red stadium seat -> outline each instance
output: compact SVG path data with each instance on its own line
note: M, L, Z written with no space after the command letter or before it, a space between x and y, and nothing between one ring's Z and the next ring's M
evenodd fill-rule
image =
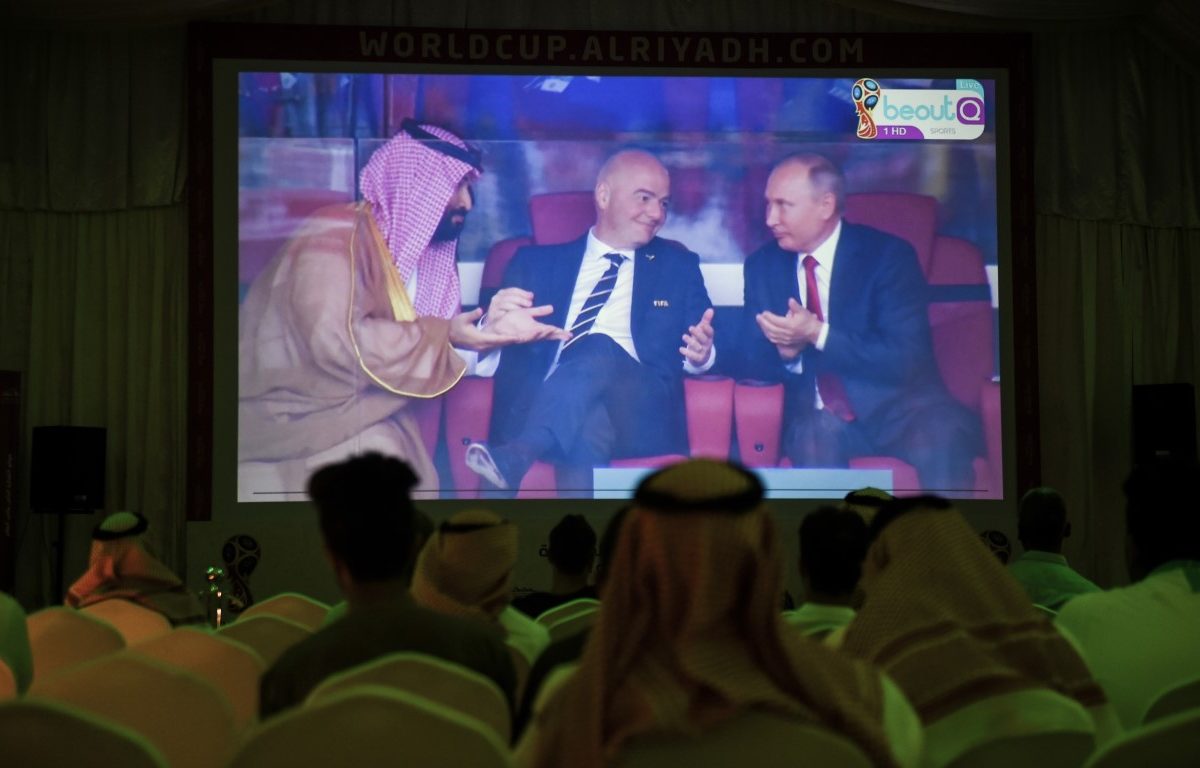
M684 378L686 420L689 447L691 456L728 460L730 452L732 425L734 381L729 377L707 375Z
M489 433L493 399L493 379L466 375L458 384L445 395L445 431L451 474L458 498L478 498L481 479L465 465L466 448L471 442L486 441Z
M733 398L740 462L749 467L773 467L779 465L784 397L783 384L752 381L739 381L733 390Z
M594 196L592 191L579 191L542 194L532 196L530 200L530 216L534 242L540 245L552 245L570 242L582 236L595 222Z
M844 204L844 216L847 221L872 227L904 239L913 246L923 271L928 277L932 263L937 225L937 199L928 195L880 192L876 193L860 193L847 195Z
M514 237L502 240L496 243L490 248L485 260L480 286L479 299L479 306L486 308L492 296L502 287L503 276L508 264L517 251L522 247L534 243L530 237Z

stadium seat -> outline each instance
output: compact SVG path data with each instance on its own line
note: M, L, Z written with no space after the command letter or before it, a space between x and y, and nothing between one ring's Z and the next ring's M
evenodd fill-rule
M42 681L49 680L57 673L93 659L121 650L125 644L121 634L108 623L71 608L56 606L43 609L29 615L27 625L33 661L34 678L31 688L36 688Z
M108 599L79 609L84 613L106 622L112 626L122 635L125 645L128 646L163 635L171 631L171 625L164 615L128 600L116 599Z
M548 627L550 638L552 643L577 634L591 627L598 618L599 609L581 612L558 620Z
M11 699L16 697L18 693L17 682L14 674L11 668L2 660L0 660L0 701Z
M250 606L243 611L238 620L244 620L253 616L266 615L276 616L294 621L314 631L322 626L329 609L327 604L295 592L284 592Z
M262 659L266 668L270 668L289 647L313 633L309 628L294 621L280 617L267 614L240 619L221 628L216 634L220 637L236 641L253 649Z
M168 763L158 748L134 730L81 709L58 702L27 698L0 703L0 742L3 746L5 764L25 768L109 768L114 765L123 768L167 768Z
M1193 709L1179 714L1163 718L1126 733L1097 751L1086 763L1086 768L1145 768L1150 765L1156 768L1193 768L1200 753L1200 710Z
M293 768L297 766L386 765L418 765L424 768L507 768L511 763L506 743L485 725L475 719L417 695L380 686L362 686L334 694L319 703L291 710L258 726L235 755L229 768Z
M589 191L560 192L534 195L530 198L529 207L531 226L534 243L541 245L552 245L570 242L584 235L595 222L595 211L594 192Z
M261 657L250 647L217 633L190 627L181 627L167 634L139 644L125 652L156 660L189 671L210 682L221 691L231 705L236 729L240 731L254 722L257 717L259 706L259 681L266 668Z
M773 467L779 465L784 404L784 389L782 384L747 380L736 383L733 393L734 411L739 457L742 463L749 467Z
M600 605L599 600L584 597L572 600L561 604L547 610L538 615L535 620L544 626L549 627L557 622L581 613L588 613L598 610Z
M173 768L220 768L228 758L235 736L234 716L230 705L215 686L191 672L134 654L123 653L102 658L67 670L39 686L35 697L60 702L83 709L136 731L157 747Z
M956 710L929 724L925 730L925 750L922 765L928 768L1013 768L1069 768L1082 765L1095 746L1095 726L1092 716L1078 702L1047 689L1032 689L989 697Z
M511 715L505 695L493 681L474 671L442 659L419 653L401 652L390 654L332 675L320 683L308 696L306 705L319 704L342 692L364 685L378 685L415 694L475 718L492 729L501 739L508 741L511 733Z
M1142 723L1148 723L1187 711L1200 711L1200 678L1195 678L1181 683L1168 689L1155 698L1142 718Z

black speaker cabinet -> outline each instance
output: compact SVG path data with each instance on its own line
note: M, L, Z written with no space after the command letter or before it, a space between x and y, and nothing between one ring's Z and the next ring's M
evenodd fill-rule
M1132 409L1133 452L1135 463L1156 457L1193 458L1197 457L1197 445L1194 386L1188 383L1133 386Z
M32 436L30 501L32 510L36 513L50 514L63 513L89 513L104 507L106 447L106 432L105 428L65 426L34 427Z

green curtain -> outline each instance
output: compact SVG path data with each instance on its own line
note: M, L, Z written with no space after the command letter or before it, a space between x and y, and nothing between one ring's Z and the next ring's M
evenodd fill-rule
M1192 311L1200 295L1200 230L1158 228L1039 215L1037 225L1038 330L1042 465L1043 481L1060 489L1071 504L1074 536L1066 542L1070 560L1103 585L1124 582L1124 512L1121 484L1131 465L1131 386L1196 380L1200 346L1200 315Z
M25 426L64 424L107 427L106 507L110 511L127 508L142 512L152 521L148 541L168 564L183 564L186 435L187 313L186 208L174 206L101 213L0 212L0 226L11 261L31 264L28 285L28 343L25 382ZM27 517L18 532L22 546L18 556L24 572L45 573L37 567L46 543L42 522ZM77 557L68 562L66 579L84 564ZM31 588L50 599L48 582ZM23 455L29 456L28 431Z

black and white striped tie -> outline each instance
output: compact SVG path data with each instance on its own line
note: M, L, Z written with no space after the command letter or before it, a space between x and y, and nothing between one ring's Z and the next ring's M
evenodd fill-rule
M604 257L612 263L600 278L585 301L573 325L569 330L573 336L562 347L563 352L590 331L601 309L604 305L616 284L618 270L627 257L618 253L607 253Z

